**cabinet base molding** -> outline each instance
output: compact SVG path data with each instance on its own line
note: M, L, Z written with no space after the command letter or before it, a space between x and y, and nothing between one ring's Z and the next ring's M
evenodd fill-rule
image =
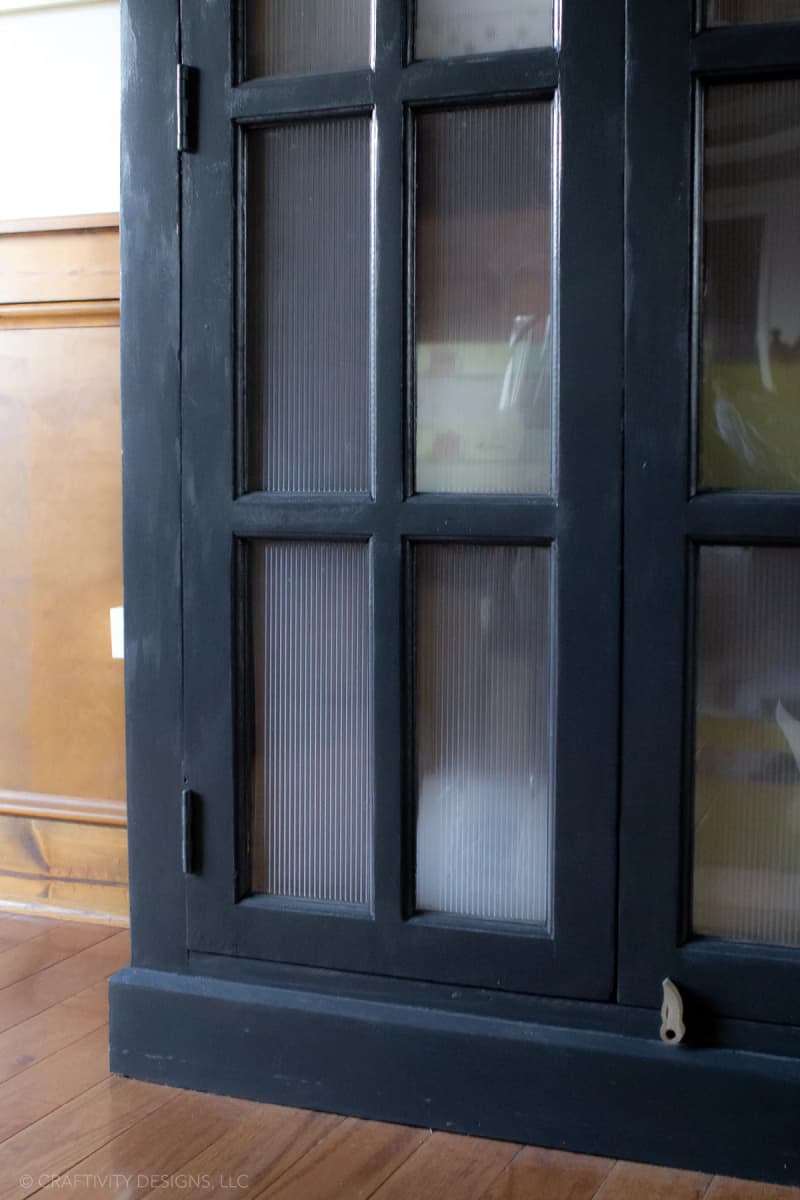
M688 1169L800 1185L800 1060L735 1049L672 1047L659 1042L657 1013L652 1038L568 1027L568 1005L562 1026L290 988L267 986L132 967L112 977L110 993L112 1071L145 1081L299 1107Z

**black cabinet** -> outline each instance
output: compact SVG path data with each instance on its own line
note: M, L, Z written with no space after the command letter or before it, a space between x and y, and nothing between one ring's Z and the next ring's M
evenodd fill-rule
M385 0L296 5L216 0L181 7L128 0L124 7L123 306L127 672L133 965L112 982L112 1065L123 1074L296 1104L752 1176L800 1181L795 1129L800 951L800 626L800 43L800 12L624 4L473 3ZM686 1036L679 1045L658 1040L664 978L683 1000ZM185 129L176 130L175 71L182 62Z

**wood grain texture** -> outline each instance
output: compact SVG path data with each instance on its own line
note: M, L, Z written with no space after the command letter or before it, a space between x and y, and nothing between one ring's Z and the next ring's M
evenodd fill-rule
M119 213L100 213L79 215L26 218L16 218L0 221L0 235L68 230L110 228L119 229Z
M72 228L38 231L0 233L0 304L10 304L119 298L119 237L117 228L101 227L81 229Z
M429 1131L390 1125L346 1119L273 1184L256 1195L275 1200L365 1200L431 1135Z
M104 1027L99 1027L94 1031L0 1085L0 1142L4 1141L104 1080L108 1074L107 1037Z
M703 1200L798 1200L800 1189L775 1185L719 1177L715 1176Z
M105 927L64 923L43 933L38 937L0 953L0 988L4 988L29 976L107 938L110 932Z
M118 300L79 300L64 302L13 304L0 305L0 328L71 328L87 326L114 326L119 324L120 308Z
M0 1033L0 1082L9 1079L50 1056L96 1029L105 1029L108 1019L108 984L103 980L35 1016Z
M84 1190L118 1196L123 1191L126 1200L147 1194L154 1185L164 1188L172 1174L186 1164L205 1147L241 1125L257 1106L247 1102L192 1093L181 1093L80 1162L80 1174L89 1178ZM72 1179L67 1175L44 1188L40 1195L61 1195L66 1190L72 1190ZM201 1178L200 1174L186 1169L181 1172L183 1179L174 1181L175 1190L196 1191L201 1189L180 1185L187 1177ZM202 1195L213 1189L206 1188L203 1175Z
M11 944L17 944L29 939L39 936L53 927L50 920L43 918L20 915L7 915L0 913L0 939Z
M108 977L127 963L130 956L128 934L120 932L62 962L41 971L35 975L0 991L0 1030L6 1029L51 1007L93 984Z
M127 823L125 802L105 799L92 799L85 797L65 796L43 793L12 791L0 789L0 814L7 815L70 821L88 824L108 825L124 828Z
M526 1147L518 1153L485 1194L485 1200L532 1200L539 1197L548 1200L594 1200L615 1164L613 1160L531 1147Z
M0 1146L0 1200L23 1200L162 1106L175 1094L174 1090L120 1078L106 1078L95 1086L9 1139Z
M128 914L124 731L123 663L111 659L109 609L122 603L119 357L119 230L109 216L102 214L84 221L39 223L35 229L0 227L0 503L4 516L0 536L0 660L17 684L0 695L0 878L0 905L26 911L123 923Z
M456 1194L460 1200L478 1200L485 1195L487 1189L509 1165L520 1149L518 1145L436 1132L426 1139L412 1155L373 1193L375 1200L406 1200L413 1196L425 1196L427 1200L448 1200Z
M209 1180L202 1193L209 1200L230 1195L230 1188L226 1186L231 1175L247 1180L246 1193L248 1198L264 1192L290 1168L327 1137L344 1119L339 1116L259 1104L255 1113L243 1121L235 1128L207 1146L204 1151L181 1165L180 1175ZM179 1187L174 1164L169 1187Z
M650 1200L703 1200L707 1193L712 1178L707 1175L619 1161L613 1168L604 1184L597 1193L596 1200L636 1200L644 1195Z

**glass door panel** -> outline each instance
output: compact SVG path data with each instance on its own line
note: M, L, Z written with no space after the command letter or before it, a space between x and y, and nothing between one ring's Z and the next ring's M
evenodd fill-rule
M255 745L251 768L253 807L252 819L251 888L254 893L368 907L372 896L372 761L371 644L369 602L369 552L367 546L335 542L264 543L251 548L251 611Z
M704 104L702 346L699 489L798 490L800 481L800 80L708 86Z
M551 614L551 555L547 548L421 545L415 551L417 614L417 745L416 905L419 910L452 913L480 919L548 923L551 912L552 755L551 664L554 632Z
M470 0L417 0L415 54L418 59L492 53L552 45L554 29L553 0Z
M374 30L374 0L246 0L246 77L337 72L370 66L373 56Z
M248 488L283 493L371 492L371 400L371 119L357 116L253 129L244 134L247 169L247 226L246 253L247 327Z
M420 492L481 493L549 493L553 482L553 104L544 103L425 113L416 122L417 219L416 224L416 490Z
M781 548L703 547L699 554L695 753L693 930L697 934L741 940L800 945L800 551Z
M706 0L705 16L707 25L714 26L732 24L746 24L769 23L784 21L792 21L800 19L800 3L796 0Z

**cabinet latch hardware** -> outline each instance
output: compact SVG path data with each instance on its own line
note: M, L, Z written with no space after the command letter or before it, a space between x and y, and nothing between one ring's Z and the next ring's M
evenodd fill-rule
M177 65L177 150L181 153L190 152L193 147L193 115L192 111L196 84L195 76L197 71L181 63Z
M686 1031L683 1016L683 1003L681 995L677 987L669 978L665 978L662 983L663 991L663 999L661 1011L660 1039L667 1044L676 1045L682 1042Z
M181 798L182 861L183 874L193 874L195 870L195 794L187 788L182 791Z

